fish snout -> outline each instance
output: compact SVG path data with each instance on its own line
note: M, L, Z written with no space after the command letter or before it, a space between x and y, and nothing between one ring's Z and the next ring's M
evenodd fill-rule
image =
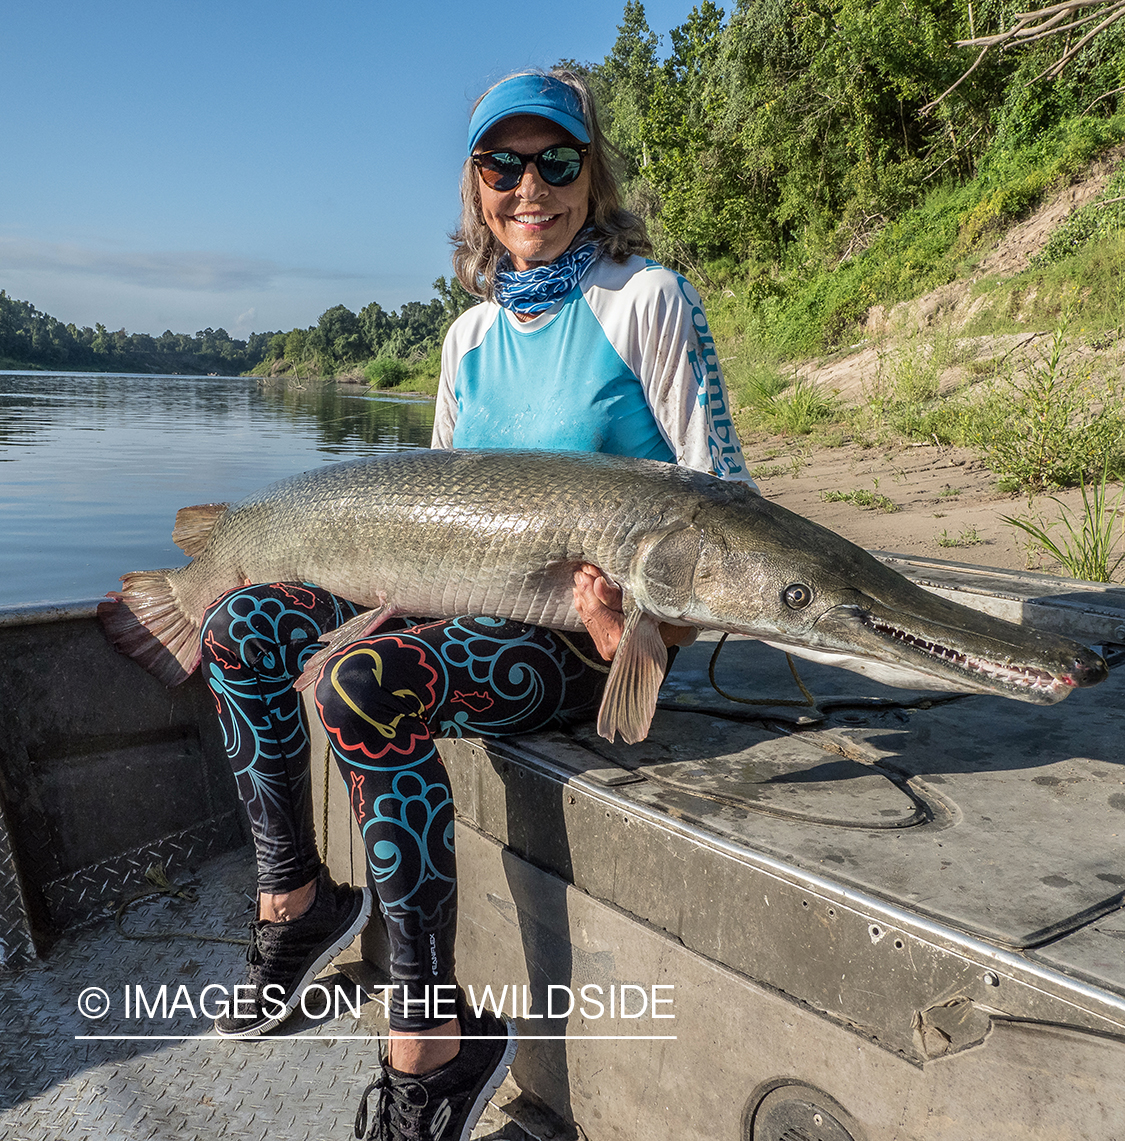
M1073 660L1066 664L1061 672L1061 680L1072 687L1081 688L1096 685L1108 678L1109 668L1104 658L1090 650L1087 654L1076 655Z

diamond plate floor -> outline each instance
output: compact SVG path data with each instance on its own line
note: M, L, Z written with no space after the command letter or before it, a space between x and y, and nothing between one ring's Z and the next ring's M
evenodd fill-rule
M210 1033L210 1018L203 1014L224 992L243 977L243 947L180 937L157 941L128 941L106 920L64 936L45 959L24 970L0 977L0 1135L10 1141L188 1141L220 1138L283 1141L326 1141L351 1137L355 1107L377 1061L378 1043L345 1037L386 1033L381 1003L365 997L356 1018L347 1005L355 1003L356 985L336 968L356 955L347 952L317 980L325 989L311 997L340 996L339 1009L319 1018L297 1014L284 1025L285 1034L238 1042L192 1037ZM249 848L210 860L198 874L196 901L158 897L132 905L123 919L130 934L183 930L241 937L250 918L252 867ZM491 1106L473 1137L527 1141L529 1135ZM98 1017L82 1017L81 1004L91 1015L108 1006ZM143 997L138 1018L138 986Z

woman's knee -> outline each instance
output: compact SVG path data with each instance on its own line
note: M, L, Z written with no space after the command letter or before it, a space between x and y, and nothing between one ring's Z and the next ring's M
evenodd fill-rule
M256 584L227 592L206 609L201 628L201 645L204 661L215 660L222 665L243 664L255 666L271 642L276 644L276 628L269 623L255 622L255 615L263 614L263 607L278 598L278 585Z
M205 661L213 661L221 667L230 668L244 664L255 670L286 673L299 672L299 665L312 654L319 638L356 612L353 605L321 589L298 583L252 584L230 591L205 611L201 632L202 652Z
M385 737L401 717L424 718L435 697L434 686L439 676L428 659L427 647L392 634L365 639L349 644L328 657L323 664L314 686L315 703L327 727L353 722L357 727L367 726Z

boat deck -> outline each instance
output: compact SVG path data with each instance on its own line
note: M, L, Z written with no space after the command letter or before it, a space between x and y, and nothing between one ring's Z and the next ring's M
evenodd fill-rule
M297 1013L277 1034L241 1042L214 1037L202 1009L221 1000L220 991L203 992L209 983L230 988L244 970L244 947L209 939L244 935L252 904L246 890L254 875L251 849L245 847L206 861L196 872L174 877L191 898L161 893L140 900L124 911L120 930L112 917L94 921L63 935L41 962L0 978L0 1135L8 1141L150 1141L212 1141L216 1138L299 1141L349 1137L360 1098L375 1069L380 1035L387 1034L382 1005L367 993L374 977L355 950L344 953L320 978L307 1000L308 1015ZM525 1141L528 1137L503 1110L491 1105L472 1137ZM495 1100L499 1106L513 1101L519 1093L508 1083ZM107 1007L101 1017L82 1017L80 1003L93 1014Z
M511 1080L476 1136L551 1137L857 1141L958 1141L970 1137L1125 1139L1125 668L1056 706L890 689L854 674L798 662L803 693L780 653L748 639L729 639L710 672L716 638L705 636L677 659L648 740L635 746L609 745L586 726L504 741L444 741L459 817L459 976L468 984L510 988L523 1042ZM285 1034L249 1042L215 1041L194 1002L208 984L228 985L241 976L241 947L186 938L135 941L117 931L112 914L156 862L178 883L196 880L197 899L155 895L129 906L122 923L131 934L178 930L238 937L249 917L250 860L201 686L168 692L105 646L86 606L0 615L0 699L18 712L0 739L0 1133L16 1138L346 1137L384 1024L378 1000L285 1025ZM1125 590L886 555L913 578L971 604L1102 645L1115 663L1125 655ZM314 769L328 862L339 879L364 875L341 781ZM583 988L674 997L674 1021L553 1010L551 998ZM383 957L378 924L320 980L328 995L376 986ZM176 785L195 806L194 815L156 820L151 806L128 817L141 766ZM110 1013L84 1019L77 1004L88 986L107 991ZM136 1013L136 985L150 1004L165 984L170 1017Z

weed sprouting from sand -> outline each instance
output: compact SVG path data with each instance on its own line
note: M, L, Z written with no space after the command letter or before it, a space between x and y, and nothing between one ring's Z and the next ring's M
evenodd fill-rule
M790 436L807 435L820 425L833 419L838 413L836 401L813 382L797 374L790 382L775 372L763 371L747 377L740 386L740 397L751 424L775 434Z
M946 548L955 548L972 546L984 543L984 538L980 536L975 525L963 529L957 536L950 536L945 528L936 539L937 545Z
M1054 557L1072 577L1097 582L1110 582L1125 561L1125 485L1121 488L1111 504L1107 489L1109 467L1107 458L1099 478L1088 486L1084 478L1081 485L1083 507L1081 513L1072 511L1056 497L1050 497L1061 509L1062 519L1052 522L1032 518L1004 516L1003 521L1025 532L1037 546ZM1060 526L1064 534L1058 533L1058 542L1050 533Z
M762 464L751 469L750 475L756 482L770 479L783 475L790 471L790 466L781 464Z
M827 502L846 502L865 510L877 510L884 513L893 513L899 510L899 506L887 497L876 490L860 489L854 489L846 492L840 491L825 491L821 493L822 499Z

